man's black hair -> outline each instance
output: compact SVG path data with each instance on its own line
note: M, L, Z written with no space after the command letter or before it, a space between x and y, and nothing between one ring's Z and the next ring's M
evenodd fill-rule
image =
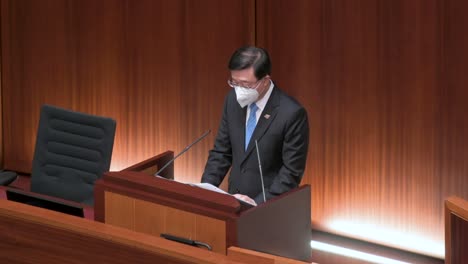
M270 58L266 50L257 47L251 46L244 46L235 51L231 57L228 66L229 70L243 70L248 68L253 67L254 71L255 77L259 80L267 75L270 75L271 71L271 63Z

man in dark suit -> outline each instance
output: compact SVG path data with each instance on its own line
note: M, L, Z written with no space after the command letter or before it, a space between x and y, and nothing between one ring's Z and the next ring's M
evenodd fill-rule
M264 202L264 196L269 199L288 191L298 186L304 173L308 150L309 132L307 112L298 102L284 93L272 82L270 77L271 65L268 53L263 49L255 47L242 47L234 52L228 64L231 75L228 84L233 88L226 97L221 121L214 147L210 152L201 181L219 186L227 173L231 169L228 185L228 191L239 199L258 204ZM261 160L265 193L263 194L255 140L258 142L258 148Z

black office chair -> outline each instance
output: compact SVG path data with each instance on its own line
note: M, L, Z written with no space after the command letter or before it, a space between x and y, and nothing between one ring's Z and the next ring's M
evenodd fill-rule
M48 105L44 105L41 109L40 118L36 141L31 178L31 191L42 194L89 205L93 205L94 199L93 191L95 182L104 172L109 171L113 147L116 125L114 119L76 112Z

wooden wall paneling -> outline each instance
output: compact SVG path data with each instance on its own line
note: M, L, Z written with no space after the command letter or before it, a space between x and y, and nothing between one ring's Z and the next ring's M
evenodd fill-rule
M4 116L5 168L25 172L30 172L40 108L42 104L47 103L70 109L114 118L120 123L126 119L125 103L127 98L124 87L125 69L121 67L123 50L122 29L123 19L119 15L124 7L120 1L2 1L3 12L2 21L2 52L8 54L3 60L4 87L3 91L4 99ZM124 144L119 144L119 138L123 137L122 129L118 126L114 152L127 152L120 149Z
M315 228L334 232L439 257L443 257L442 200L447 194L467 195L466 164L461 160L467 155L464 146L467 123L465 104L460 103L466 96L466 89L462 88L465 78L463 74L466 36L460 33L466 22L462 13L468 9L466 5L456 1L346 1L342 0L322 1L294 1L294 5L284 0L263 1L257 0L257 44L268 48L273 62L273 79L289 93L299 99L309 111L311 130L311 142L306 174L303 182L312 184L312 219Z
M379 16L379 64L378 83L380 87L379 98L381 105L379 116L379 130L380 174L379 215L383 216L378 220L375 216L371 221L385 232L394 232L397 236L392 241L384 241L384 243L438 257L443 257L443 234L442 201L439 186L442 175L437 174L438 162L437 158L438 148L437 130L439 126L438 119L439 108L438 89L438 68L440 57L438 52L440 48L439 13L437 1L388 1L381 2L378 10ZM371 239L379 241L378 236Z
M113 118L117 121L117 126L111 168L115 168L128 159L129 130L127 124L130 118L128 105L132 94L128 88L129 78L129 60L127 35L124 29L128 20L124 15L128 4L124 1L107 0L103 1L71 1L67 6L67 38L69 48L68 57L64 64L72 64L67 75L70 79L69 85L65 89L72 97L72 109Z
M315 190L316 186L324 184L311 179L317 174L313 173L323 165L315 159L322 157L319 138L322 134L320 123L322 117L319 110L321 100L320 79L320 66L321 49L320 45L321 17L321 2L304 0L291 2L287 1L280 1L256 0L256 44L268 50L272 63L272 80L283 90L300 101L303 106L307 109L310 129L310 137L309 150L305 174L302 183L314 183L312 193L313 197L317 194ZM317 199L312 199L312 207L315 211L320 206Z
M466 13L468 9L468 2L451 0L449 1L441 1L439 9L442 13L440 21L440 25L442 33L440 38L442 40L440 53L442 60L439 67L440 71L439 84L440 88L439 92L440 110L438 133L439 153L438 157L439 165L438 169L439 177L439 189L441 194L438 198L442 200L450 196L457 196L465 200L468 200L468 153L468 104L465 102L468 97L468 91L467 87L468 79L466 72L468 57L468 51L466 48L468 44L468 36L464 33L468 20Z
M224 99L230 88L227 84L229 73L227 66L229 58L235 50L241 46L254 43L254 0L230 1L204 0L206 1L187 1L184 12L185 22L181 29L185 37L183 43L182 53L184 61L182 70L184 74L183 93L180 99L181 107L180 111L181 127L189 128L181 131L181 144L176 151L180 151L210 128L212 131L209 136L195 146L177 161L175 167L175 176L178 180L192 182L199 182L208 156L208 152L213 146L221 117Z
M188 128L182 127L178 113L181 107L180 97L183 93L184 76L181 69L183 65L183 57L181 53L183 47L184 35L180 30L184 22L183 10L185 1L139 1L137 2L128 2L125 13L126 21L125 31L127 42L126 54L128 57L127 66L128 82L126 86L129 95L128 99L128 108L124 110L129 112L129 122L121 125L127 130L128 136L123 138L128 146L128 156L118 165L131 165L167 150L178 150L180 145L180 131ZM116 153L123 158L126 153Z
M464 33L468 4L461 1L424 0L406 1L287 0L191 1L123 1L61 1L1 0L2 84L2 113L4 161L5 168L25 172L30 172L40 105L47 103L85 112L113 117L117 120L117 132L111 169L117 170L169 149L177 153L208 129L212 129L211 135L175 162L175 178L182 181L199 181L209 150L213 145L219 122L224 97L229 89L225 83L228 76L227 61L234 50L241 45L255 43L269 50L273 64L272 77L280 87L300 101L308 111L311 130L308 162L303 182L312 184L312 220L315 228L359 237L347 231L364 227L383 232L377 237L362 233L364 239L412 250L410 246L382 240L386 231L418 237L435 245L431 254L437 255L443 236L443 198L453 194L468 200L467 153L468 108L464 101L467 96L465 69L468 37Z
M118 121L111 169L117 170L169 149L177 153L210 127L213 131L210 136L176 162L176 178L183 181L199 181L206 161L208 150L212 147L220 117L224 96L227 92L227 61L234 50L241 45L254 42L254 2L250 0L221 2L212 0L198 1L112 1L16 1L2 0L2 54L9 54L2 58L4 81L4 98L10 98L3 107L5 127L5 164L9 169L26 172L30 171L40 106L44 102L80 111L112 117Z
M130 82L129 87L131 100L129 100L130 117L128 127L129 153L133 154L127 158L127 164L132 164L169 149L179 152L210 128L213 133L175 162L175 178L180 181L199 182L208 151L212 147L220 116L224 96L227 91L225 83L227 60L235 48L245 43L253 42L253 1L234 1L222 2L212 1L148 1L138 4L130 4L128 14L128 27L130 60L129 64ZM155 10L159 15L154 15Z
M63 64L66 53L63 36L66 30L63 22L64 18L64 2L57 2L53 5L49 5L36 1L2 1L2 83L4 138L4 163L7 168L20 171L30 171L36 131L37 130L39 101L44 101L47 97L49 102L56 102L63 106L69 104L70 98L62 87L67 80L64 76L65 68ZM57 13L57 16L50 16L50 13ZM26 45L31 42L35 45Z

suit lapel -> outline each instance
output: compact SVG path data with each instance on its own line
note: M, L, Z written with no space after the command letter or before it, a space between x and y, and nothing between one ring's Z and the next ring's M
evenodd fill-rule
M253 134L241 163L241 165L250 154L255 147L255 140L259 141L266 132L269 127L274 120L276 116L278 110L279 102L279 94L276 87L274 87L269 99L262 113L256 126ZM245 113L244 116L244 125L243 142L245 142Z

